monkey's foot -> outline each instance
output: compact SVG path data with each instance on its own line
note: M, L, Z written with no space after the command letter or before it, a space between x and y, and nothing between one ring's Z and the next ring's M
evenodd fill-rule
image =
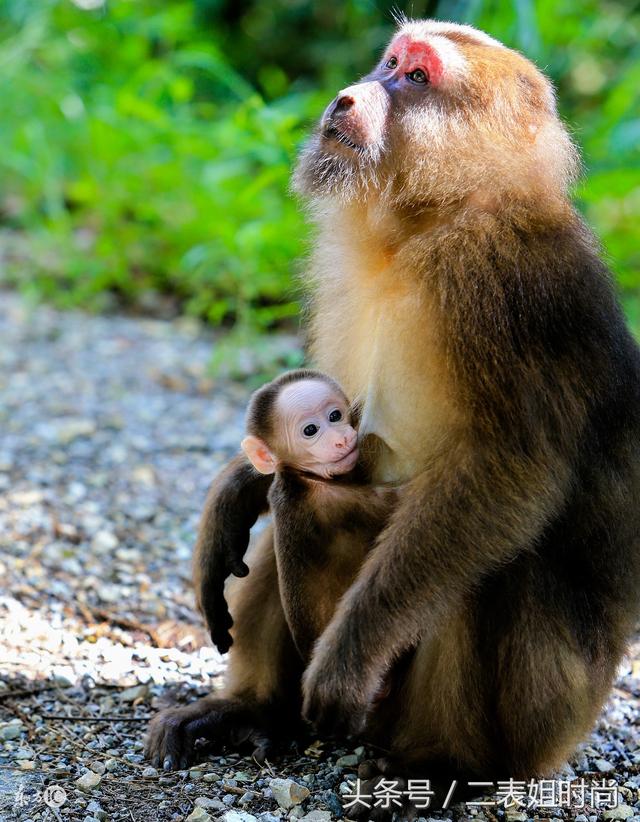
M145 755L155 767L161 767L167 770L186 768L191 760L196 739L203 738L222 744L238 746L248 743L253 746L253 758L262 765L271 748L271 739L257 709L235 701L211 697L206 697L188 705L165 709L153 718L150 724L145 746Z
M356 799L355 803L345 807L345 817L360 822L381 822L394 818L398 820L412 820L421 815L407 797L406 792L408 783L406 777L399 777L397 763L386 758L375 760L368 760L360 764L358 771L358 782L352 786L352 799Z

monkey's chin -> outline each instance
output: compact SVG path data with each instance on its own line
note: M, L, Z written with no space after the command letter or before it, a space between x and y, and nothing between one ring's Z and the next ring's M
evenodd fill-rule
M378 188L378 164L381 154L380 147L372 145L363 146L353 142L352 146L318 133L307 144L300 155L292 180L292 189L303 197L334 196L347 200L362 197L371 187Z
M347 473L352 470L356 463L359 455L358 447L356 446L349 453L339 460L328 465L328 472L330 476L337 476Z

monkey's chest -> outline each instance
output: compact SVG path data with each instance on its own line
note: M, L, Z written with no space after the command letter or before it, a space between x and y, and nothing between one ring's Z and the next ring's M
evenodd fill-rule
M359 432L364 445L374 443L373 482L403 482L414 476L429 460L430 454L441 447L443 437L453 418L443 375L444 365L437 342L437 332L425 301L419 294L405 291L401 293L387 292L382 296L367 290L342 301L342 312L330 317L318 340L316 355L319 367L336 376L353 402L358 404L361 412Z
M389 334L379 329L373 336L367 367L360 372L360 385L356 395L361 408L359 435L366 449L369 438L375 453L373 482L404 482L416 474L424 458L424 448L430 437L428 420L432 417L432 399L428 376L425 372L426 362L418 369L411 368L411 360L417 366L415 353L409 354L401 344L403 340L392 340Z

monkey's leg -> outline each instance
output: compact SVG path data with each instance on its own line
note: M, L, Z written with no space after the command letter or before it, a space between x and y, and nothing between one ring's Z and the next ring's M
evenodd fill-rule
M532 608L530 600L529 607L523 605L509 632L499 644L496 662L497 697L495 715L497 733L496 760L505 777L526 778L549 774L562 765L592 728L613 679L615 667L609 655L595 656L581 648L577 639L579 633L569 619L562 624L557 606L554 613ZM594 635L599 630L594 623Z
M369 719L372 732L385 726L393 731L381 743L405 766L395 771L403 775L420 768L426 778L443 771L460 780L526 778L548 775L566 760L581 737L589 731L604 700L613 675L612 660L581 648L576 637L580 634L567 612L563 614L552 600L546 601L540 576L535 573L536 558L522 557L494 578L476 598L472 595L436 638L419 645L399 691Z
M145 755L156 765L168 769L186 767L192 754L195 741L202 737L224 744L254 743L256 759L264 759L278 728L295 729L300 721L300 679L302 664L293 644L280 603L272 531L268 529L249 556L250 573L248 577L232 581L230 585L230 607L234 622L234 643L230 652L226 687L220 697L211 695L188 705L164 710L152 719L146 743Z

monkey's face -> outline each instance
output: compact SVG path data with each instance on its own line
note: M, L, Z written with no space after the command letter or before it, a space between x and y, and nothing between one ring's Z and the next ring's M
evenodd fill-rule
M293 466L326 478L347 473L354 467L358 457L357 434L351 424L351 415L346 398L323 381L306 379L295 382L283 388L278 398L276 411L279 422L278 456Z
M531 187L532 181L546 176L564 188L572 174L575 160L572 146L556 115L554 97L550 84L528 60L487 35L468 26L432 21L405 23L391 41L377 67L361 81L342 90L325 111L316 132L301 155L293 183L300 193L312 196L337 196L344 200L361 199L373 191L403 204L437 203L463 199L486 187L492 192L504 185Z

